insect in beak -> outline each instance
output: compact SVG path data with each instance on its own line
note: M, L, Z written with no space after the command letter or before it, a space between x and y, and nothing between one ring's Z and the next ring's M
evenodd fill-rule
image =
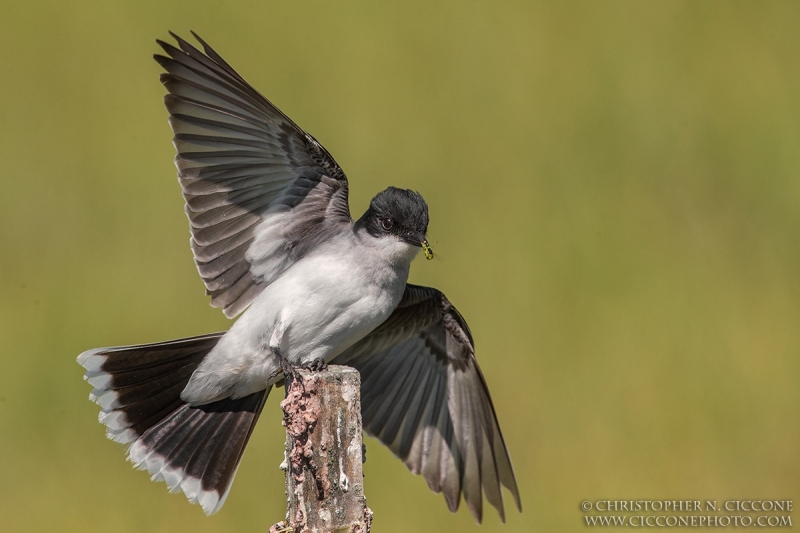
M434 255L433 251L428 242L425 238L421 242L421 246L425 255L426 259L429 260L433 259Z

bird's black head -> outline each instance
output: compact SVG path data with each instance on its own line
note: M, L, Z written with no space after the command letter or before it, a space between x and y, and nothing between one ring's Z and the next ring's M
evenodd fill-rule
M390 187L375 196L371 201L368 209L358 221L357 226L362 227L373 236L380 237L386 235L393 235L410 244L422 247L428 256L430 251L426 238L427 227L429 221L427 204L420 194L414 191Z

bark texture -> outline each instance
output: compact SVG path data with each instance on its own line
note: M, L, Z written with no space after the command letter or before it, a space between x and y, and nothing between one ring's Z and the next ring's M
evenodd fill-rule
M298 370L292 380L286 382L286 397L281 404L287 434L286 445L287 500L288 506L286 521L272 526L271 532L285 531L322 533L335 532L367 533L370 529L372 513L367 506L363 490L362 451L362 426L360 406L360 376L357 370L344 366L332 365L322 372Z

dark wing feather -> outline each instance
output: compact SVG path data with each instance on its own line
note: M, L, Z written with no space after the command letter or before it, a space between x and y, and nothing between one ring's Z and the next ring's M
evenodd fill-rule
M348 186L345 174L323 147L253 88L211 48L195 35L204 48L202 52L173 33L179 47L158 40L167 55L153 56L166 71L160 78L170 93L165 98L177 152L176 160L191 230L191 246L199 272L212 299L211 306L222 307L226 316L233 317L245 309L267 284L314 246L352 222L348 206Z
M442 492L451 511L457 510L462 493L468 506L478 522L482 520L482 493L497 510L501 519L505 520L501 484L510 490L519 509L520 501L515 477L486 383L475 358L472 336L464 319L440 291L408 284L399 305L390 318L369 335L335 359L333 363L353 366L360 371L362 382L362 415L365 430L382 441L416 474L422 474L433 491Z

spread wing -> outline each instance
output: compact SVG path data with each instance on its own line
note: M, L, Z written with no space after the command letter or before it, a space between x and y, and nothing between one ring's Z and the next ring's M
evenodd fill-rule
M360 370L362 382L362 413L364 428L390 448L414 474L422 474L433 491L442 492L451 511L457 510L462 492L467 505L479 523L482 517L482 492L499 513L501 520L505 520L501 484L509 489L519 509L520 501L515 477L486 383L476 360L471 334L463 318L442 293L435 289L408 284L398 307L388 319L368 336L336 358L332 363L352 366Z
M345 174L322 146L255 90L212 49L195 35L204 48L202 52L173 33L179 47L158 40L167 55L153 56L165 70L160 79L170 93L164 96L177 152L175 160L190 222L191 246L198 269L214 307L222 307L226 317L237 316L279 274L309 250L352 222L348 206L348 186Z

